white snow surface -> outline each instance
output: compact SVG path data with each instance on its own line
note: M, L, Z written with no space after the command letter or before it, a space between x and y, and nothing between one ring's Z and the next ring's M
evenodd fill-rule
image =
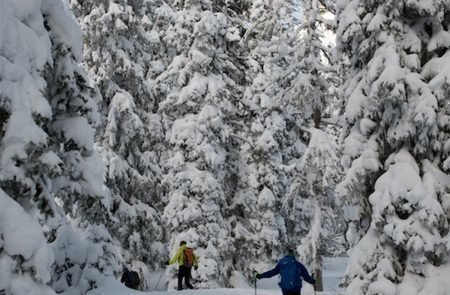
M181 294L215 295L251 295L255 294L254 288L229 288L207 289L185 290L179 291L175 290L165 291L155 291L145 292L132 290L127 288L118 281L112 278L109 278L104 281L104 285L100 288L92 291L87 294L90 295L125 295L148 294L183 295ZM262 295L277 295L281 294L281 289L265 289L257 288L257 294ZM302 291L302 295L311 295L315 292L310 288L304 287ZM317 292L317 294L326 295L330 295L334 293L326 292Z

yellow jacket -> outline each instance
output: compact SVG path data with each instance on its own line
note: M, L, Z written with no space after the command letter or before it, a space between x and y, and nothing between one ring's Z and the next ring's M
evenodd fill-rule
M178 250L174 256L170 259L169 264L170 265L176 263L174 262L178 262L179 265L184 265L184 251L187 247L186 245L182 245ZM194 254L193 253L194 259L194 266L198 266L198 257Z

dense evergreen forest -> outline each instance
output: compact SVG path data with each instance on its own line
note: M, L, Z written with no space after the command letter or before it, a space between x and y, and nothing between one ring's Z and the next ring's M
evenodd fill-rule
M334 0L1 0L0 5L0 295L83 294L96 287L103 277L119 276L125 265L139 271L145 291L149 272L161 269L183 239L195 249L200 261L197 278L199 288L229 287L232 274L239 273L250 280L253 270L267 270L291 247L320 281L323 257L350 255L343 283L349 295L373 294L438 295L450 271L450 0ZM175 268L168 269L169 288L176 286Z

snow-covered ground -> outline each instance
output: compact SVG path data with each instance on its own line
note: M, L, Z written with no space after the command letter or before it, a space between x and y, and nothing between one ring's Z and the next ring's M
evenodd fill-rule
M131 290L122 285L118 280L111 278L105 280L100 288L91 291L87 295L135 295L139 294L166 295L196 294L201 295L254 295L255 291L254 286L246 285L241 282L239 288L231 289L197 290L169 291L166 290L164 273L158 284L161 273L153 273L149 288L144 292ZM324 268L324 286L325 292L318 292L315 294L326 295L335 295L340 294L344 291L339 288L339 282L345 270L347 258L326 258ZM280 295L281 292L277 284L277 277L269 279L265 279L258 281L257 288L257 295ZM306 283L302 290L302 295L315 295L313 287Z

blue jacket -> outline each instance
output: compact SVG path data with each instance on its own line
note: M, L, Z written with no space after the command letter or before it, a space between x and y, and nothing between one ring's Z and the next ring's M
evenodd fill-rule
M280 273L280 280L279 285L282 290L300 290L302 287L302 278L307 282L314 285L316 280L310 276L304 265L297 261L294 256L289 255L282 258L277 264L275 268L264 273L259 276L262 278L269 278L274 276Z

